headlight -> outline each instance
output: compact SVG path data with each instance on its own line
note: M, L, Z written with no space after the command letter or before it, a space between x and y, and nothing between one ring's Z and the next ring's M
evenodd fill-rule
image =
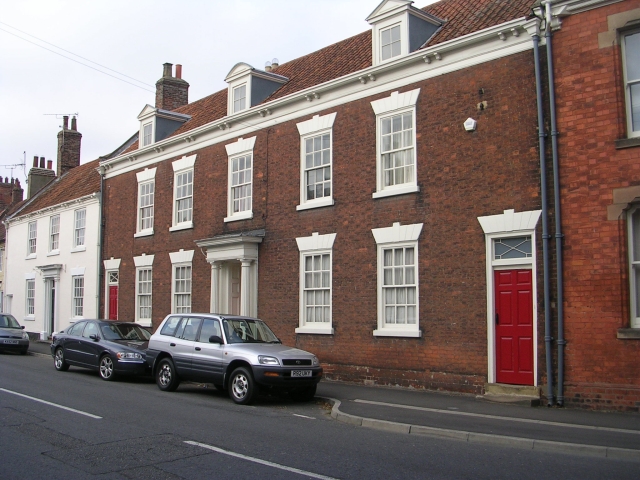
M29 336L27 332L23 332L22 334L22 338L28 340L29 340Z
M258 358L259 363L265 365L280 365L280 363L278 359L274 357L270 356L266 356L260 355Z
M313 356L312 361L312 365L317 366L319 365L319 361L317 357L315 356Z
M118 359L131 359L140 360L144 357L139 353L127 352L118 352L116 355Z

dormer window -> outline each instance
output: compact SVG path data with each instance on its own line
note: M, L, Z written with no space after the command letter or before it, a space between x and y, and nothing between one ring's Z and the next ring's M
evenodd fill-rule
M425 46L442 25L443 21L419 9L412 6L413 2L408 0L383 0L367 19L373 28L372 39L372 57L374 66L405 56Z
M228 115L232 115L251 108L261 103L288 81L286 77L277 74L256 69L245 63L238 63L231 70L225 79L228 84Z
M246 107L246 84L240 86L233 89L233 113L235 113L245 109Z
M152 137L152 123L148 123L143 126L143 146L145 146L149 145L153 142Z
M161 141L165 139L175 132L179 127L191 118L189 115L182 114L171 111L155 108L148 104L137 117L140 122L139 139L139 148L145 147Z
M401 40L400 25L395 25L395 26L385 29L380 32L381 40L381 58L383 61L393 57L399 56L401 53Z

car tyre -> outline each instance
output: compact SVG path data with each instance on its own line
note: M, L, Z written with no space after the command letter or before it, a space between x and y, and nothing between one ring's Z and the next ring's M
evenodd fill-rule
M257 387L250 371L245 367L239 367L233 371L229 383L229 395L236 404L245 405L252 403L257 392Z
M165 358L159 362L155 375L156 383L160 390L165 391L175 391L180 383L180 380L176 372L175 367L171 359Z
M66 371L69 369L69 365L66 361L64 357L64 353L63 348L60 347L55 350L54 359L54 365L57 371Z
M317 387L316 385L311 385L313 386L301 387L296 389L291 392L290 395L293 400L299 402L308 402L312 400L315 396Z
M23 348L22 350L21 348L20 354L22 355L26 355L28 352L28 348Z
M101 357L99 364L99 373L101 378L106 381L110 381L114 380L115 376L116 376L114 368L114 363L112 359L109 355L105 355Z

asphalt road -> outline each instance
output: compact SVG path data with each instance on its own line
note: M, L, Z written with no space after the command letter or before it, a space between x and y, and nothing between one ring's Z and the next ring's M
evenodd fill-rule
M102 381L95 373L72 367L67 373L54 371L52 358L0 354L0 479L217 479L243 479L247 478L290 479L318 478L361 479L543 478L614 479L637 478L639 465L635 462L549 452L540 452L494 445L473 444L452 440L392 433L349 425L331 419L328 407L321 403L296 404L286 399L261 397L253 407L237 406L224 394L213 389L184 384L174 393L161 392L150 379L126 379L110 383Z

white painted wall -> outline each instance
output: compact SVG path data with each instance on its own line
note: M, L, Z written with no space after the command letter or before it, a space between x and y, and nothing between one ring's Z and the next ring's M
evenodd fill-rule
M96 194L12 219L7 224L5 263L5 297L11 300L4 305L29 332L38 333L51 330L45 321L45 277L39 268L49 265L60 264L58 288L56 299L54 331L59 331L81 318L98 318L99 301L97 287L98 276L100 207L99 196ZM72 317L72 272L77 272L84 269L84 308L83 317ZM74 232L75 210L86 208L85 242L84 249L74 247ZM26 277L35 274L35 314L32 318L26 315ZM50 253L50 217L60 214L59 253ZM28 238L28 224L33 221L37 221L37 244L35 258L27 258Z

